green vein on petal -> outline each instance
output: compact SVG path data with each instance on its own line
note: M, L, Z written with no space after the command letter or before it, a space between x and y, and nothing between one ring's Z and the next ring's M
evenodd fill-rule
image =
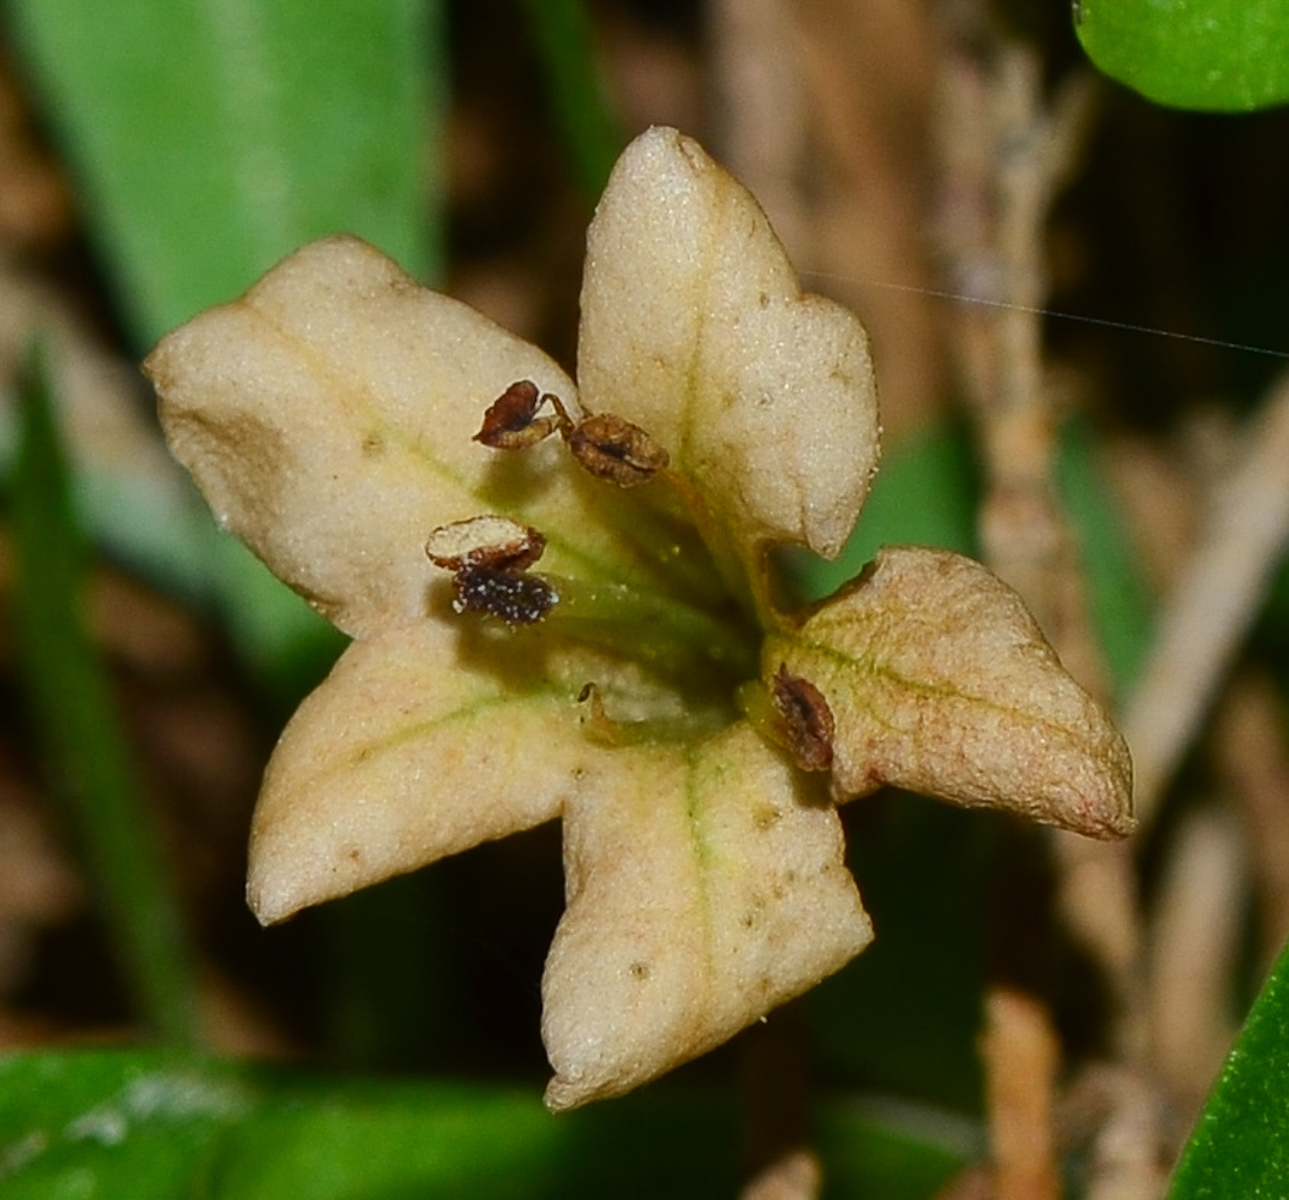
M963 804L998 807L1096 836L1119 836L1131 829L1131 764L1124 742L1100 707L1069 677L1017 595L979 564L950 552L886 547L857 582L817 608L795 631L770 635L763 650L762 671L769 676L781 665L814 684L823 693L835 720L833 793L843 801L889 783Z

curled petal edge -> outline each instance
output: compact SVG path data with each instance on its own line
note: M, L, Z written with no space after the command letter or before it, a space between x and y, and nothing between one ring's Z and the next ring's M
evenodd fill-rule
M823 692L835 720L833 790L838 801L854 798L887 784L965 805L999 808L1096 838L1117 838L1132 832L1132 765L1126 745L1106 713L1067 673L1018 595L980 564L950 552L888 546L855 583L819 607L793 632L768 637L762 667L768 674L782 663Z

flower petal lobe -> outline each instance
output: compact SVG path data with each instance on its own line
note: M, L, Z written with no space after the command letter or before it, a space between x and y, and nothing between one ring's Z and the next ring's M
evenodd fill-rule
M578 794L565 808L565 861L568 907L555 936L543 981L543 1034L555 1074L546 1094L547 1106L560 1110L625 1091L713 1047L836 970L867 945L873 933L844 860L842 830L835 810L743 722L696 746L662 745L622 748L602 791Z
M780 664L812 682L826 698L835 720L833 786L838 799L847 799L889 784L970 806L995 806L1096 837L1116 837L1131 832L1131 763L1126 746L1104 712L1065 671L1018 595L976 562L948 552L898 547L884 549L857 583L818 609L795 633L769 637L762 661L767 674Z
M353 237L336 237L308 245L274 268L240 300L205 313L165 338L144 364L160 396L160 415L172 450L193 474L221 523L242 538L275 572L343 630L355 636L423 619L430 566L421 550L431 528L488 511L520 515L547 535L553 568L576 575L599 569L612 574L634 569L618 537L598 515L595 497L557 444L535 446L499 473L495 452L473 440L488 405L518 378L575 401L574 385L547 356L457 301L421 288L380 252Z
M798 541L829 557L839 552L855 522L877 460L878 431L873 373L864 329L853 315L824 298L802 295L785 252L753 197L688 138L669 128L654 128L635 140L619 161L588 233L579 352L579 382L585 408L615 413L645 429L669 454L674 468L695 483L719 531L734 543L712 547L719 557L732 552L746 570L764 541Z
M557 816L566 800L597 781L608 755L583 734L573 690L547 678L541 666L540 641L528 637L525 651L482 655L460 626L432 619L417 627L361 640L348 648L327 680L305 700L285 730L269 765L252 826L248 894L252 909L264 924L484 842L530 827Z

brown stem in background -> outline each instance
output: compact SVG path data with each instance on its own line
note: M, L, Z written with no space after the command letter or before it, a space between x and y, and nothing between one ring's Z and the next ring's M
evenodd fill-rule
M1166 601L1151 654L1126 707L1122 724L1135 760L1137 813L1144 826L1154 818L1164 789L1207 714L1242 639L1263 601L1273 572L1282 557L1289 534L1289 377L1286 371L1273 386L1246 435L1238 463L1213 495L1203 530Z
M1289 719L1274 681L1261 670L1248 669L1239 675L1228 690L1217 716L1213 755L1216 767L1240 814L1259 903L1259 963L1262 973L1269 971L1289 936Z
M1087 622L1075 545L1055 497L1052 470L1058 415L1046 382L1042 358L1042 332L1038 311L1046 300L1045 229L1048 212L1075 161L1090 110L1090 81L1081 75L1065 86L1049 113L1041 95L1041 62L1024 48L1006 44L992 63L952 46L945 66L942 133L946 172L941 228L950 288L999 304L964 306L957 310L954 332L967 395L977 422L987 484L980 531L986 558L994 570L1021 593L1074 676L1099 692L1102 668Z
M998 305L959 308L954 333L964 385L979 432L986 486L980 532L988 564L1022 595L1072 674L1094 693L1103 692L1103 670L1088 620L1075 544L1054 492L1053 461L1058 414L1044 379L1039 311L1046 297L1044 232L1049 209L1075 162L1091 99L1085 78L1066 85L1050 112L1041 93L1041 63L1026 48L1006 43L974 4L947 8L950 30L942 81L940 141L944 174L940 225L949 289L998 301ZM1124 850L1063 836L1055 843L1064 874L1062 903L1069 922L1105 968L1124 1013L1132 1010L1133 972L1139 956L1131 866Z
M822 1173L817 1159L807 1150L788 1151L783 1157L765 1167L740 1193L740 1200L814 1200L819 1196L822 1183Z
M1207 758L1215 774L1222 806L1182 815L1179 827L1167 838L1151 929L1149 963L1149 1026L1154 1063L1168 1087L1178 1121L1172 1133L1178 1141L1198 1109L1234 1032L1235 990L1229 981L1239 970L1247 892L1252 888L1259 899L1260 966L1269 969L1289 932L1289 738L1282 701L1270 676L1246 665L1216 704ZM1240 458L1228 432L1204 417L1185 430L1180 452L1170 454L1139 441L1119 444L1111 456L1118 487L1149 574L1161 594L1186 595L1180 583L1208 553L1213 533L1203 531L1198 509L1206 495L1211 509L1216 479L1229 478L1230 464ZM1203 707L1202 696L1168 693L1148 676L1143 683L1162 710L1148 726L1137 724L1132 746L1150 776L1142 790L1156 797L1168 773L1148 766L1183 754L1185 715ZM1180 687L1216 688L1216 682L1196 670L1196 656L1185 650ZM1220 648L1209 644L1198 652L1210 665L1220 658Z
M1061 1194L1054 1144L1053 1110L1056 1074L1061 1052L1045 1006L1032 997L1004 988L995 988L985 1000L985 1031L982 1042L993 1173L993 1200L1058 1200Z
M986 483L979 530L988 564L1023 596L1070 672L1094 694L1104 694L1104 670L1089 622L1076 544L1055 495L1053 462L1059 413L1045 376L1039 315L1047 296L1045 231L1050 208L1076 163L1091 110L1091 82L1081 75L1064 84L1049 109L1042 91L1042 64L1033 52L1004 40L980 4L964 0L944 5L948 33L942 76L940 143L944 177L939 226L950 291L998 302L959 309L954 334L965 392L978 429ZM1102 1146L1105 1130L1132 1127L1144 1131L1127 1159L1093 1154L1087 1196L1153 1198L1160 1185L1152 1120L1156 1105L1138 1106L1138 1093L1151 1094L1143 1067L1147 1050L1147 1025L1141 974L1142 948L1133 864L1128 847L1059 835L1054 840L1063 918L1100 965L1114 1000L1111 1046L1140 1085L1118 1096L1132 1111L1111 1107L1093 1141Z
M797 261L809 289L825 292L857 311L870 331L880 384L883 423L889 445L910 431L921 430L942 408L946 392L943 305L926 292L933 287L927 232L932 187L927 154L938 43L931 6L906 0L798 0L792 5L800 40L801 65L808 91L812 153L808 179L812 255Z
M993 1200L993 1183L992 1174L987 1168L979 1166L971 1166L955 1177L935 1196L933 1200Z
M1155 1084L1134 1067L1103 1065L1090 1067L1079 1075L1062 1100L1058 1121L1065 1144L1082 1152L1088 1184L1083 1195L1101 1200L1162 1200L1167 1183L1167 1174L1185 1132L1170 1116Z
M807 147L806 106L798 49L799 37L791 5L782 0L716 0L709 8L709 37L713 55L717 138L724 164L747 185L760 202L793 261L799 264L808 258L811 240L809 215L804 206L801 185Z
M805 1034L800 1006L791 1004L777 1011L772 1018L746 1031L739 1040L741 1089L744 1111L744 1156L747 1181L740 1200L814 1200L822 1185L822 1171L808 1148L809 1085Z
M1157 897L1151 931L1148 971L1148 1009L1153 1058L1174 1102L1187 1123L1194 1119L1233 1038L1230 981L1234 977L1245 898L1246 854L1238 822L1226 807L1210 806L1185 815L1172 833L1172 844Z

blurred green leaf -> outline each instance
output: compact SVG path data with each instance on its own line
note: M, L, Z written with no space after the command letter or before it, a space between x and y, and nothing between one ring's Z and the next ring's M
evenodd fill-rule
M1254 1005L1184 1151L1169 1193L1169 1200L1204 1200L1229 1197L1241 1200L1281 1200L1289 1177L1289 950L1281 956Z
M586 9L581 0L524 0L524 6L542 63L553 113L560 127L587 204L594 205L602 193L625 140L605 96L597 65Z
M1091 618L1117 694L1122 694L1134 679L1149 648L1152 626L1152 608L1147 585L1122 515L1102 471L1097 447L1088 428L1082 422L1068 421L1061 429L1055 465L1057 490L1077 536L1082 572L1088 587Z
M1289 7L1284 0L1074 0L1075 28L1086 52L1100 70L1160 104L1186 109L1234 112L1251 111L1289 101Z
M948 1183L969 1162L978 1161L986 1154L983 1126L942 1111L905 1103L876 1100L826 1104L814 1124L813 1139L825 1169L825 1197L879 1198L883 1200L927 1200L940 1195Z
M881 546L895 544L921 545L972 553L976 547L975 510L979 495L978 478L967 433L959 426L946 424L903 442L885 452L869 496L856 527L840 556L832 562L793 547L782 552L781 559L793 592L806 599L822 598L855 577Z
M11 27L74 165L100 252L112 270L140 347L207 307L237 296L279 259L310 239L340 231L357 232L421 275L438 266L428 227L438 146L431 142L431 91L440 65L431 61L427 7L419 0L221 0L117 0L108 6L73 0L14 0L7 6Z
M181 1044L194 1042L196 985L182 922L102 662L86 628L83 607L90 575L84 536L73 512L67 469L48 391L48 374L41 355L32 355L20 391L19 445L11 483L10 510L14 556L14 615L25 686L54 789L66 800L83 845L125 977L145 1021L160 1035Z
M977 1049L988 960L986 941L989 881L995 865L996 820L984 814L956 809L922 797L893 793L864 811L846 811L847 857L879 936L862 956L811 991L805 1002L819 1059L841 1079L969 1113L980 1110L981 1070Z
M100 1050L69 1053L23 1053L0 1058L0 1185L6 1200L117 1200L166 1200L201 1196L209 1200L364 1200L465 1195L481 1200L728 1195L737 1187L739 1138L734 1104L664 1088L555 1118L542 1109L538 1091L434 1082L372 1082L172 1054ZM887 1200L923 1200L963 1163L962 1138L918 1135L912 1123L849 1104L831 1104L821 1114L819 1129L826 1155L836 1154L830 1195L881 1195Z
M235 298L275 262L311 239L339 231L357 232L430 281L441 273L441 143L445 93L443 13L439 0L193 0L126 0L86 5L79 0L12 0L5 12L25 71L31 75L75 174L87 224L122 302L130 332L140 350L203 308ZM119 550L132 563L162 560L166 570L188 571L180 589L192 596L213 588L241 649L259 677L284 694L333 643L323 622L233 541L215 535L209 520L193 520L186 554L173 534L190 524L161 509L141 511L105 532L131 541ZM139 492L99 481L100 491L144 501Z

